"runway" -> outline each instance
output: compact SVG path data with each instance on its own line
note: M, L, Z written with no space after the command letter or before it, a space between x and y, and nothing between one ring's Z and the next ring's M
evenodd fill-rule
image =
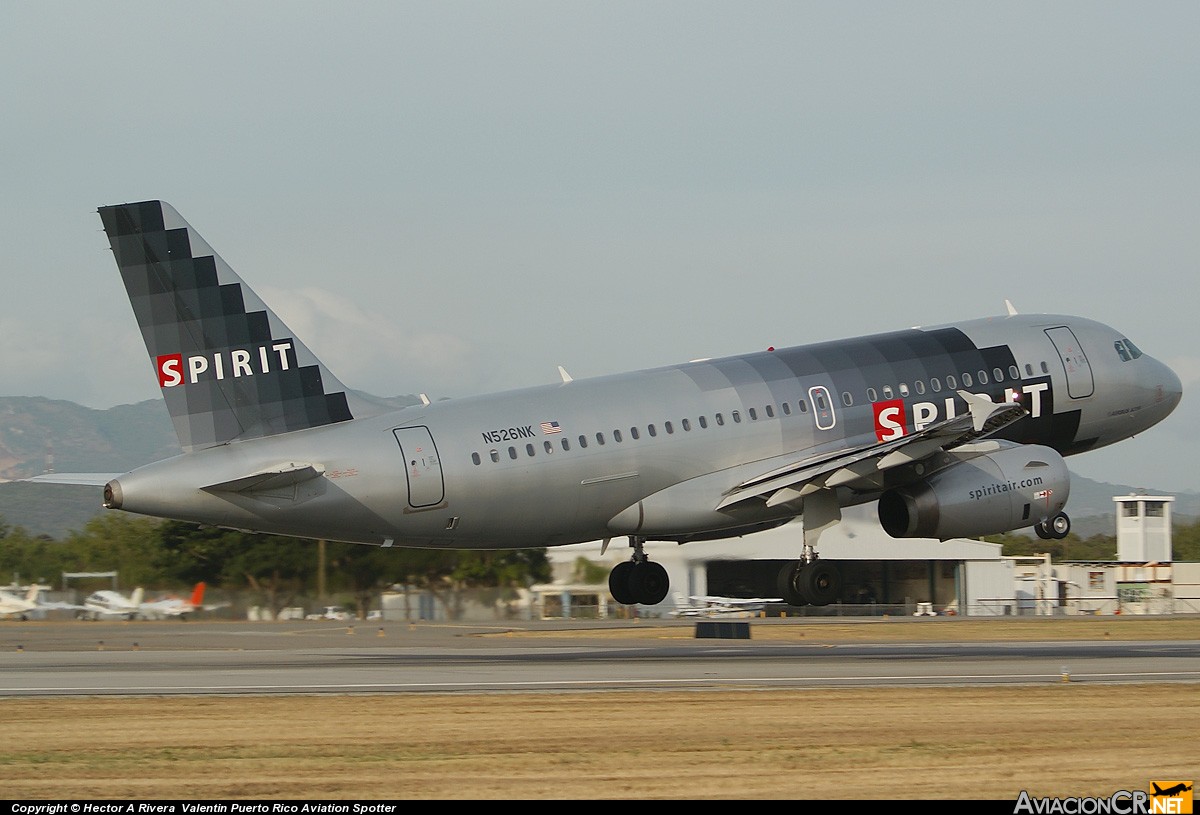
M630 625L578 624L455 625L387 623L242 623L161 621L120 623L0 623L0 697L124 695L495 693L530 691L581 692L632 690L778 689L1039 684L1064 682L1113 683L1200 682L1200 641L932 642L884 642L812 643L759 639L696 639L690 623Z

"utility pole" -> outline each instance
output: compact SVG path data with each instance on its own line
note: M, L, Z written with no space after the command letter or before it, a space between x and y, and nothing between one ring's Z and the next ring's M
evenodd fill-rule
M318 596L320 603L324 604L326 597L326 541L322 539L318 541Z

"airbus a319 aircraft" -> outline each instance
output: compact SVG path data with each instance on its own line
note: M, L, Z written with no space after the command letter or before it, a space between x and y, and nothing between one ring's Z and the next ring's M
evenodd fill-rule
M102 207L100 215L184 453L106 480L104 507L222 527L384 546L480 549L544 547L627 536L631 558L612 569L608 587L618 603L656 604L668 594L667 571L648 557L646 542L731 539L803 518L796 559L780 571L777 589L787 603L823 605L838 599L842 582L835 563L818 558L817 539L850 506L876 501L883 528L895 538L977 536L1033 527L1042 537L1065 537L1070 477L1064 458L1127 439L1164 419L1181 400L1180 379L1118 331L1086 318L1009 312L1001 316L577 380L497 394L451 399L394 410L344 387L169 204L151 201ZM97 484L86 477L49 476L42 480Z

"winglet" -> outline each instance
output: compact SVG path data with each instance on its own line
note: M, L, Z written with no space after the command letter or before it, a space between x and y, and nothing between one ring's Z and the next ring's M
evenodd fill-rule
M558 366L558 371L562 381L565 383L573 381L573 379L565 369L562 365Z
M1006 307L1008 316L1014 316L1018 314L1016 309L1010 300L1006 299L1005 302Z
M971 393L964 390L958 390L958 394L968 405L971 415L974 429L976 433L982 432L990 419L998 413L1014 409L1023 411L1022 407L1014 402L1007 402L998 404L993 402L985 396Z

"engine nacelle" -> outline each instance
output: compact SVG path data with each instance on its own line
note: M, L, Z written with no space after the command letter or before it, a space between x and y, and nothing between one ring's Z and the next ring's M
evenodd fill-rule
M878 501L879 520L887 533L895 538L918 537L945 539L996 534L1031 526L1054 516L1065 507L1070 489L1070 476L1064 459L1053 448L1037 445L1015 445L969 457L938 471L922 481L885 492Z

